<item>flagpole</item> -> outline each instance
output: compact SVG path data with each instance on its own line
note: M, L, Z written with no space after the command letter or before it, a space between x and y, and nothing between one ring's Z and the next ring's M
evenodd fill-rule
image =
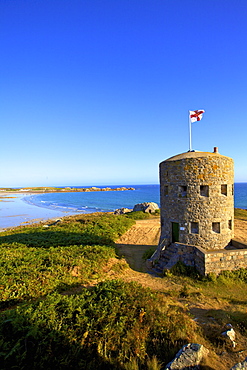
M193 151L192 148L192 122L200 121L201 120L203 115L206 112L203 110L197 110L193 111L189 111L189 150L190 152Z
M191 125L190 110L189 112L189 151L192 151L192 132Z

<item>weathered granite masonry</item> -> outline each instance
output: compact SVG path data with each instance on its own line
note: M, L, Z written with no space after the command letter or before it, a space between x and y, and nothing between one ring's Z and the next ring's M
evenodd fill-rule
M149 261L148 265L157 267L161 271L165 268L170 268L178 261L183 261L186 265L195 266L202 275L212 272L217 274L224 270L233 270L243 267L247 267L247 245L233 240L234 234L234 166L232 158L220 155L216 149L213 153L207 152L191 151L174 156L160 163L160 200L161 222L161 234L158 248Z
M187 152L168 159L160 163L160 192L161 214L161 233L160 242L163 246L168 245L172 242L177 242L199 246L205 249L216 249L223 248L230 242L233 237L234 221L234 204L233 193L234 175L233 160L218 153L200 152Z
M188 266L192 266L196 268L201 275L206 275L210 273L213 273L217 275L222 271L227 270L231 271L247 267L247 244L233 240L232 243L235 247L235 249L227 249L211 250L209 251L197 246L186 245L179 243L172 243L169 247L165 249L162 256L163 260L167 257L168 260L172 262L170 265L168 261L164 264L164 268L169 268L173 266L176 262L180 261Z
M239 243L246 248L244 249L238 249L226 250L226 249L211 251L203 251L201 248L200 252L204 255L204 266L201 270L197 260L195 266L201 274L206 275L210 273L214 273L217 275L224 270L230 270L228 271L236 270L242 268L247 268L247 244ZM236 241L232 241L236 243Z

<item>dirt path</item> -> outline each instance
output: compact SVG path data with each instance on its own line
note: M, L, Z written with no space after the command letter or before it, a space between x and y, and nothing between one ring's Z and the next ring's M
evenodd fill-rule
M180 298L179 293L185 287L179 283L178 279L176 283L173 279L152 276L147 272L143 256L144 252L151 248L155 249L159 242L160 224L159 219L154 219L150 220L145 220L137 221L133 227L117 241L116 245L120 256L123 256L127 263L124 260L125 267L120 275L117 276L126 281L135 281L153 290L164 292L173 291L177 297L177 304L182 306L188 309L206 336L207 331L212 334L212 330L219 331L219 326L216 319L209 313L227 309L227 303L214 297L203 296L200 292L195 291L195 298ZM232 349L228 351L224 350L219 353L219 349L208 343L210 351L207 362L210 365L205 368L221 370L229 369L235 364L244 360L247 354L246 345L246 338L238 330L237 335L237 349L233 351ZM235 220L235 239L242 241L247 243L247 221L239 220ZM196 298L196 294L200 294L200 298Z
M148 273L143 255L148 250L155 250L159 242L160 228L160 221L158 218L136 221L136 224L121 237L117 240L116 245L119 255L125 259L129 267L125 268L120 277L126 281L136 281L140 283L144 286L155 290L166 291L172 288L174 290L180 290L183 286L167 278L163 280L161 277L157 277ZM247 243L247 221L239 220L235 220L235 237L236 239Z
M234 231L235 235L234 238L240 241L247 243L247 221L241 220L236 219L234 222Z
M121 237L117 240L116 245L119 251L120 256L125 257L130 267L137 271L142 272L146 271L145 264L143 261L143 255L147 250L151 249L155 250L155 247L157 247L159 241L160 231L160 221L157 217L153 219L143 220L136 221L136 224ZM247 243L247 221L237 219L234 226L235 232L235 239Z
M122 237L121 236L117 242L117 243L121 244L150 245L155 245L157 246L159 240L160 230L160 219L158 218L153 218L155 219L140 220L136 221L136 224L132 226L132 228L127 231Z
M138 282L144 286L156 290L165 291L171 288L177 289L181 289L182 286L175 284L167 279L165 281L161 278L148 273L145 261L143 258L144 253L149 250L154 252L159 242L160 230L160 218L153 218L155 219L142 220L138 220L135 225L116 241L116 245L119 256L123 257L126 260L129 267L125 269L121 275L121 278L126 281L134 281Z
M145 272L146 270L145 263L143 259L143 255L147 250L151 249L155 250L155 248L158 244L160 232L160 221L156 218L157 219L143 220L136 221L136 224L121 237L117 240L116 245L119 251L119 255L124 257L132 269L141 272Z
M143 254L150 249L155 250L158 244L160 232L160 220L156 218L148 220L142 220L136 221L136 224L121 237L117 240L116 245L119 255L125 259L128 264L121 274L121 278L126 281L136 281L140 283L144 286L155 290L164 291L164 292L172 288L172 290L180 290L184 287L168 278L165 279L152 275L147 271L146 264L143 258ZM247 243L247 221L241 220L235 220L235 239L242 241ZM211 308L211 303L204 301L203 306L206 311ZM193 308L197 309L198 308L195 302L191 307L191 312ZM204 322L206 314L203 317ZM215 307L215 302L213 304Z

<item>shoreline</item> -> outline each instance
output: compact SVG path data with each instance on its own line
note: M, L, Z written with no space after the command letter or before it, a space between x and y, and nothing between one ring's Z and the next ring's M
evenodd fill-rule
M38 204L32 203L32 195L33 197L45 194L66 193L74 193L78 191L71 191L72 188L66 188L66 191L43 191L49 188L39 188L39 190L36 188L14 189L14 191L10 191L10 188L3 188L0 189L0 233L2 231L20 226L25 226L41 222L52 221L68 216L93 213L104 212L104 211L97 208L91 209L89 205L88 212L85 206L85 209L66 208L55 209L42 207L42 204ZM242 200L245 195L243 192L239 192L238 202L234 201L234 208L238 208L247 211L246 201ZM111 189L115 194L113 197L117 195L116 191L132 189L137 190L136 195L138 194L138 188L117 187L116 189L106 188L101 189ZM94 189L90 191L97 191L102 188L96 188L80 188L80 193L85 191L84 189ZM135 199L135 191L133 195ZM122 208L117 206L114 208ZM136 203L140 202L139 199ZM111 197L109 193L110 199Z
M135 190L135 188L122 186L123 187L110 188L112 187L87 187L83 188L83 187L79 188L73 187L63 187L59 188L53 187L41 187L19 188L17 189L13 188L0 188L0 200L3 195L8 194L14 195L15 194L40 194L49 193L80 192L88 192L109 191L131 191Z
M54 210L40 207L23 201L24 197L33 195L34 194L41 194L39 193L23 193L25 192L18 193L0 192L0 232L1 232L20 226L24 226L50 220L52 221L68 216L77 215L80 213L76 212Z
M56 210L43 207L24 201L23 198L33 195L47 194L52 193L65 193L86 192L125 191L136 190L132 187L118 187L114 188L108 187L98 188L100 187L78 188L67 187L63 188L47 187L42 187L36 188L32 187L30 188L22 188L18 189L6 188L0 188L0 232L20 226L30 225L35 223L58 220L63 217L90 213L94 213L89 211L68 211Z

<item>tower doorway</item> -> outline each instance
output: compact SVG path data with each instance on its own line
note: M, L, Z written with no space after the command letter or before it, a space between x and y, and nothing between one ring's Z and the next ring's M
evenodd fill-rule
M172 243L177 242L179 242L179 223L175 222L172 222Z

